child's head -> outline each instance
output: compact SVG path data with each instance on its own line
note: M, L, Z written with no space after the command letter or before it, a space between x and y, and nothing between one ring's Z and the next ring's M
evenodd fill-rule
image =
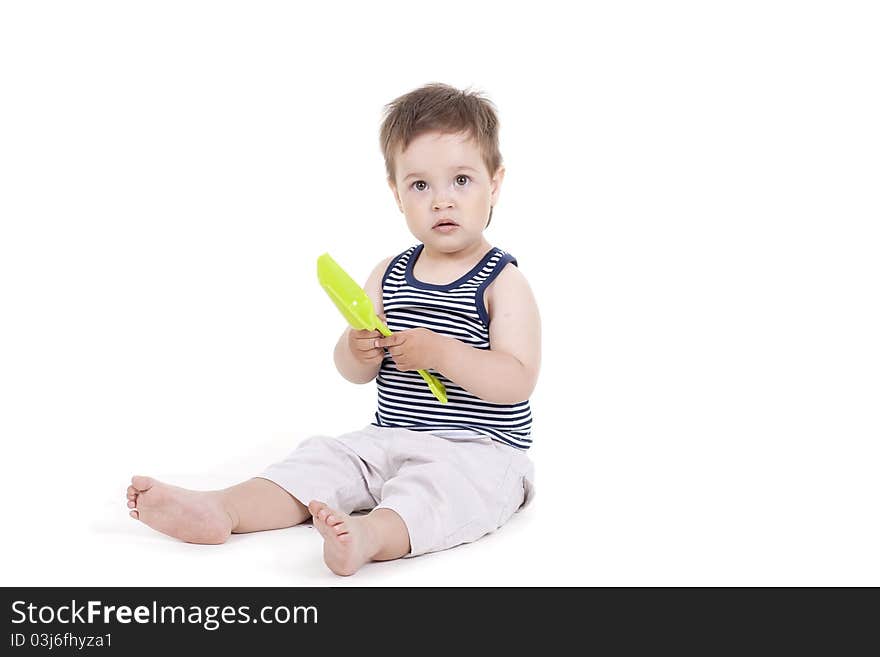
M433 83L414 90L387 104L380 132L380 144L385 160L388 183L412 233L421 241L443 251L456 251L481 238L482 232L491 220L504 174L498 143L498 121L494 105L478 92L460 91L445 84ZM456 225L443 229L442 220L452 220Z

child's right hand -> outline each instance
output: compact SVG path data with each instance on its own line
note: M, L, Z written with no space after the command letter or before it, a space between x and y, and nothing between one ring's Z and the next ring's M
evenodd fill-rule
M375 341L383 335L377 330L357 330L348 328L348 345L357 362L367 365L375 365L380 363L384 356L384 349L380 347L375 347Z

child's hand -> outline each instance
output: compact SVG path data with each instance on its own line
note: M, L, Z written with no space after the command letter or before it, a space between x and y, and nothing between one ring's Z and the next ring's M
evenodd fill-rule
M395 362L398 370L403 371L437 369L437 363L445 341L444 337L423 327L396 332L391 336L375 340L374 344L378 347L387 347L390 354Z
M357 362L367 365L376 365L381 362L384 356L384 350L375 346L376 339L383 336L378 330L357 330L349 328L348 333L348 345Z

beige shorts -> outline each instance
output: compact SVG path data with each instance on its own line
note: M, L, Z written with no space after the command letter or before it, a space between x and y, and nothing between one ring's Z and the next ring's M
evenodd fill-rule
M499 528L518 510L530 502L534 494L534 468L525 451L502 444L487 437L464 433L446 435L370 425L361 430L334 437L317 436L305 440L285 459L270 466L258 476L277 483L306 506L312 500L319 500L344 513L387 507L399 514L408 528L412 556L445 549L475 540Z

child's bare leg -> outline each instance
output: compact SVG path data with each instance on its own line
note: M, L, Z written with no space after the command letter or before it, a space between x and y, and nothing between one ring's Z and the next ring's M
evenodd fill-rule
M356 572L361 566L369 561L393 560L404 556L410 552L409 532L401 517L395 512L386 508L375 509L367 516L353 517L332 509L322 502L311 501L308 508L313 518L314 525L324 537L324 554L325 562L332 571L339 575L350 575Z
M191 543L216 544L225 542L231 533L240 533L288 527L299 523L309 517L308 509L279 486L265 479L255 478L226 489L214 491L195 491L165 484L149 477L135 476L127 491L128 505L132 517L163 533Z
M254 478L222 491L236 520L231 533L245 533L290 527L301 523L311 517L308 508L280 486L271 481L261 478Z

